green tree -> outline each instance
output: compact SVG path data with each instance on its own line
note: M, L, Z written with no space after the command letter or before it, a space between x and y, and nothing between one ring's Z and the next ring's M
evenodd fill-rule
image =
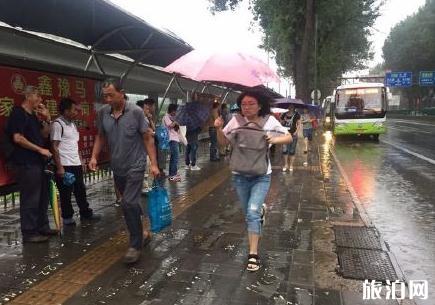
M313 89L314 71L314 42L315 20L317 14L318 41L317 64L319 81L318 86L323 92L327 92L336 85L336 79L345 72L363 68L366 61L371 59L373 55L370 51L370 43L367 38L370 34L370 29L378 15L379 7L377 0L250 0L251 8L257 21L265 33L262 47L267 50L272 51L279 66L281 75L288 77L293 77L296 88L296 97L309 101L309 92ZM230 9L234 9L241 0L208 0L212 3L211 10L217 12Z
M401 70L412 71L416 73L423 70L435 70L435 0L427 0L425 5L415 14L407 18L394 27L392 29L383 46L383 54L385 61L385 68L396 71Z
M427 0L424 6L420 8L418 12L410 16L392 28L383 46L383 54L385 62L385 69L393 71L409 71L413 72L414 78L414 83L418 82L419 74L420 71L435 71L435 0ZM410 88L403 88L393 90L407 97L409 109L417 110L425 106L432 106L434 98L430 96L431 92L430 88L424 87L420 87L416 85Z

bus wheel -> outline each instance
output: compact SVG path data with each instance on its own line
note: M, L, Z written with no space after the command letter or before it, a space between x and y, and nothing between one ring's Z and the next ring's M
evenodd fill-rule
M379 134L373 134L372 136L374 141L379 141Z

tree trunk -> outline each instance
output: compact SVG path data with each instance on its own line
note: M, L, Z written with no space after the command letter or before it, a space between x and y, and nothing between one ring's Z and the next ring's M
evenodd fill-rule
M305 103L309 103L310 98L309 85L309 58L310 56L314 30L314 0L306 0L305 17L305 22L304 33L302 43L300 46L296 46L295 55L295 77L296 97L303 100Z

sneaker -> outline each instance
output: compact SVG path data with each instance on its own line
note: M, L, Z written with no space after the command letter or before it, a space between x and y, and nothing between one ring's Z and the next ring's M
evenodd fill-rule
M308 166L308 162L304 161L306 162L303 162L304 167L305 166Z
M293 167L290 167L289 170L291 173L293 171Z
M191 168L191 166L190 165L186 165L185 168L186 170L190 170Z
M48 238L50 237L42 235L38 234L40 235L36 235L25 237L23 237L23 242L26 243L39 243L46 242L50 239Z
M173 175L175 176L171 176L167 179L169 179L169 181L175 182L179 182L181 181L181 177L178 175Z
M197 171L202 169L198 166L196 165L194 167L193 165L190 169L193 171Z
M77 224L76 223L74 219L75 218L70 217L72 218L63 218L63 225L69 226L73 226Z
M130 264L134 263L138 261L140 257L141 251L140 251L132 247L128 249L124 257L124 263L129 264Z
M151 188L147 187L146 187L142 189L142 194L147 194L150 190L151 192Z
M282 170L284 172L286 172L287 171L287 167L283 167Z

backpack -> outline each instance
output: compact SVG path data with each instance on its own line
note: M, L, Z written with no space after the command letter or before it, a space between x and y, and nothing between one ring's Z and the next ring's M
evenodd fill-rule
M166 127L162 125L160 125L156 127L155 134L158 144L158 148L162 150L166 150L169 149L169 133Z
M245 175L254 176L266 175L269 164L269 145L266 139L266 132L263 128L270 116L262 117L259 123L249 122L243 117L239 115L234 116L238 122L240 127L233 129L228 135L232 148L230 159L230 169L235 172Z
M52 122L53 123L58 123L61 127L61 139L63 136L64 131L63 124L57 119Z

